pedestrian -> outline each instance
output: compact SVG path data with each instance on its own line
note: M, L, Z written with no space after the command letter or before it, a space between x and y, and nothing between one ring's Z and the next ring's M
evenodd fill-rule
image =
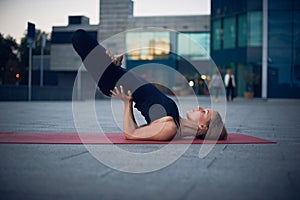
M225 85L226 89L226 95L227 101L231 100L232 102L235 96L236 96L235 91L236 93L235 89L236 85L234 75L230 69L228 69L224 78ZM230 100L229 98L230 96Z
M200 87L199 80L200 79L196 78L194 80L194 87L193 85L195 93L197 95L201 94L200 93Z
M128 71L121 66L122 57L114 57L94 39L90 37L86 31L82 30L77 30L73 35L72 40L73 46L75 50L81 58L85 67L97 84L100 89L105 95L122 100L124 103L124 115L123 130L125 139L134 140L156 140L160 141L173 139L175 137L193 136L197 138L218 139L227 139L227 132L219 113L211 109L206 109L198 107L186 113L187 118L180 117L177 106L173 100L158 90L155 86L131 71ZM147 125L137 126L133 113L133 102L136 103L134 107L141 112L147 122Z
M220 73L218 69L213 76L209 84L209 89L212 89L212 92L214 96L214 101L217 102L219 101L219 97L221 89L223 86L223 81Z

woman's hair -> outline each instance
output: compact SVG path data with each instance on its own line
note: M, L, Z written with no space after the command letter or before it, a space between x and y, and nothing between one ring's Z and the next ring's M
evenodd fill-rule
M205 134L204 134L197 136L196 137L200 139L204 139L219 140L226 140L227 138L227 131L224 124L222 120L222 118L219 113L215 111L213 115L207 125L208 125L208 129ZM221 130L221 134L220 132Z

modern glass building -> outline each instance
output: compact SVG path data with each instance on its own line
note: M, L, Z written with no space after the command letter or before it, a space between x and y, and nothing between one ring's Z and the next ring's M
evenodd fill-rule
M266 97L295 98L300 98L300 29L300 1L296 0L242 0L211 0L211 57L224 74L228 67L234 70L236 77L238 95L242 96L245 91L249 90L253 91L256 97L261 97L266 92ZM266 74L262 73L265 66Z
M192 60L202 60L209 59L208 55L210 50L210 32L204 32L178 33L174 35L176 39L176 49L172 49L171 41L172 39L171 34L175 34L173 32L169 32L140 32L128 33L126 39L126 45L127 49L138 49L128 53L128 60L161 60L168 59L172 52L173 53L187 57L188 57ZM205 49L205 53L203 52L199 52L198 49L195 49L195 44L199 45ZM141 49L141 46L149 46L148 50Z
M160 82L160 80L164 80L164 82L168 82L168 87L171 88L175 87L185 89L188 85L184 86L181 80L170 72L163 69L158 69L157 66L163 66L163 68L172 68L185 77L188 81L199 82L200 88L195 92L198 94L207 94L207 89L202 79L201 81L201 75L207 75L204 77L209 77L212 71L210 65L210 59L209 55L210 47L210 33L206 31L205 32L197 31L180 33L182 32L168 31L167 29L158 31L154 28L150 28L150 32L148 29L131 32L126 33L126 65L127 69L131 69L138 70L139 73L150 81L156 82ZM200 66L203 74L198 73ZM143 67L145 67L142 70L135 69Z

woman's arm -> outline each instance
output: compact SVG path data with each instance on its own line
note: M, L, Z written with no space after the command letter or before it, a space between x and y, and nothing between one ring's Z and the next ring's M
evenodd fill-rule
M125 94L122 85L119 90L116 86L112 92L112 97L120 99L124 102L124 125L123 123L124 131L124 135L126 139L131 140L160 140L160 141L173 139L177 132L177 127L172 117L167 116L159 119L155 121L148 125L142 127L138 127L135 122L133 115L132 95L129 90L127 95Z
M233 87L236 87L235 78L234 74L233 76L232 74L232 83Z

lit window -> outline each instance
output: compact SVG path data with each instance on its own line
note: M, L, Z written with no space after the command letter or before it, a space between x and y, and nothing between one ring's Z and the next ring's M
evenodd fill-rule
M210 34L208 33L180 33L178 36L178 42L177 51L178 55L188 57L192 60L204 60L209 59L210 51Z
M171 50L170 49L170 34L167 32L131 32L126 34L126 45L128 57L129 60L145 60L164 59L168 59Z

